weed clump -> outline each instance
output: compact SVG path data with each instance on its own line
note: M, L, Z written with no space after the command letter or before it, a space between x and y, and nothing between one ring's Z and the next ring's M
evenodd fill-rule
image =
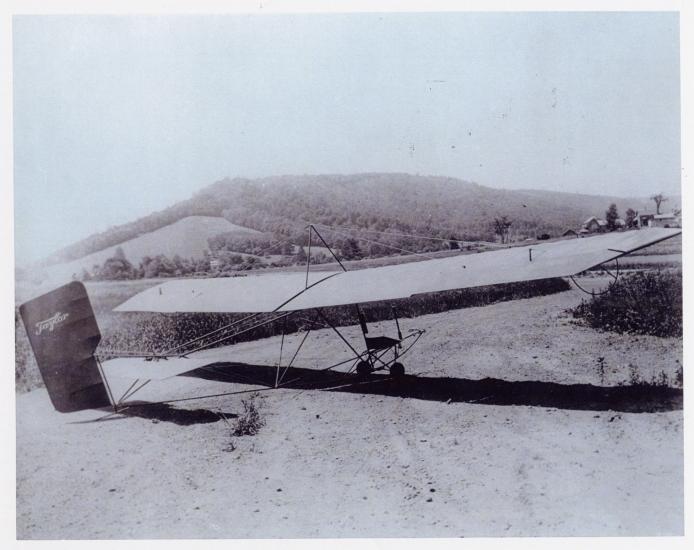
M251 436L256 435L265 424L265 420L260 414L258 405L256 405L257 393L252 393L248 400L242 400L243 412L236 420L232 435L237 437L247 435Z
M237 449L236 437L249 436L256 435L265 424L265 420L261 415L259 410L260 406L255 403L260 394L253 392L248 399L241 401L243 407L243 411L232 423L223 412L218 414L230 430L230 438L223 450L226 452L233 452Z
M610 284L609 291L584 301L571 311L574 318L581 319L593 328L621 333L641 334L662 337L682 336L682 287L681 272L651 271L625 274L616 281Z
M633 387L663 389L682 387L682 382L681 373L677 372L673 380L671 380L667 373L663 370L651 376L650 380L646 378L642 377L637 366L631 363L628 364L629 374L628 385ZM621 382L617 385L624 386L628 384L624 382Z

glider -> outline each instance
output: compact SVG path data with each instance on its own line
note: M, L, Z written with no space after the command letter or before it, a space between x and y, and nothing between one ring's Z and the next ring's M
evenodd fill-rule
M73 282L22 304L20 312L43 379L54 407L61 413L113 405L115 409L151 380L180 375L218 362L209 348L265 325L286 320L289 316L311 312L331 328L352 352L352 358L327 368L348 363L361 376L386 368L394 378L405 373L399 358L424 334L422 330L412 330L404 337L394 310L395 336L371 336L359 304L405 299L418 295L473 287L560 277L570 277L681 233L680 229L652 228L546 243L402 264L347 271L314 225L309 225L309 239L314 232L337 260L341 271L310 271L310 249L305 272L285 272L223 278L173 280L145 290L115 308L118 312L194 313L231 313L246 314L233 323L163 353L128 354L101 362L96 352L101 336L85 287L81 282ZM324 308L352 305L363 335L363 342L358 344L347 339L325 315ZM134 381L121 398L115 400L107 383L110 377L126 377ZM296 357L307 335L307 331L288 365L277 364L276 388Z

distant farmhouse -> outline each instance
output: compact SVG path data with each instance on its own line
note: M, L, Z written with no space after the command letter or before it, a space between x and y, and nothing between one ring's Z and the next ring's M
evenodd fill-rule
M637 215L638 227L653 227L676 228L681 228L681 210L676 210L670 213L658 214L650 212L640 213Z
M608 223L605 219L599 218L595 216L591 216L582 224L582 228L578 232L579 236L583 236L589 234L608 232ZM626 228L626 222L621 218L617 218L614 222L615 228L619 230Z
M592 216L585 221L582 225L582 227L579 231L579 234L602 233L607 231L607 221L603 219L597 218L596 216Z

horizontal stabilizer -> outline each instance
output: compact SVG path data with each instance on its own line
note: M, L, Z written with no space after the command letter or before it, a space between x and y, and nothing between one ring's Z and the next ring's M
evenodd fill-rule
M147 359L143 357L121 357L108 360L102 362L102 367L108 379L116 378L148 380L163 380L213 364L218 361L205 357L204 352L200 352L192 357L173 357L157 359Z

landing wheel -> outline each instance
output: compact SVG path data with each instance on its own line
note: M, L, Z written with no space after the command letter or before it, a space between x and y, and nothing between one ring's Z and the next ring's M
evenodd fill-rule
M389 371L391 376L396 377L400 377L404 376L405 372L404 366L400 363L398 362L394 362L390 367Z
M357 364L356 369L356 373L360 376L366 376L370 374L372 370L371 366L368 362L364 361L361 361Z

